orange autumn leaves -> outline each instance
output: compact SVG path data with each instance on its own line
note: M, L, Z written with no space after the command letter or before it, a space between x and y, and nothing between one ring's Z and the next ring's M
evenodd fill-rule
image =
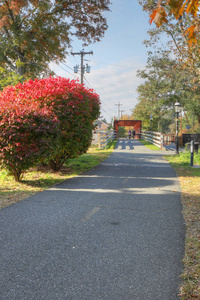
M4 26L8 26L12 24L8 14L7 11L12 11L13 17L14 19L14 15L16 15L19 13L20 9L26 5L28 1L26 0L16 0L14 1L0 1L0 28L2 28Z
M159 0L155 9L152 10L150 14L150 23L155 22L155 24L159 27L164 23L168 23L168 16L173 15L177 20L182 17L184 13L190 15L192 18L192 23L185 31L186 36L188 37L188 41L191 46L192 42L197 43L197 34L199 23L198 16L198 12L200 4L199 0L169 0L163 1ZM165 9L168 8L168 10Z

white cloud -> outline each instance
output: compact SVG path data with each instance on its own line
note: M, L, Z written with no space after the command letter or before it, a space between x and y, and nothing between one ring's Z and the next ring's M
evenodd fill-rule
M135 107L137 101L137 94L136 90L138 86L142 83L141 79L137 77L137 69L143 69L145 65L143 63L142 65L137 63L134 58L128 58L124 61L120 61L117 65L106 65L98 63L94 61L88 62L91 66L91 72L84 74L86 79L84 84L89 87L94 89L100 96L101 101L102 105L101 115L109 122L111 118L118 115L118 103L120 103L120 110L123 110L123 114L131 115L131 110ZM57 75L74 79L74 76L80 76L73 73L73 61L71 64L68 60L68 68L62 64L58 66L54 64L51 64L51 68L55 71Z
M102 103L102 114L106 119L110 120L111 117L118 116L118 105L115 104L121 103L120 110L124 110L123 114L131 114L131 110L133 109L137 102L137 94L136 90L138 86L143 81L135 75L137 75L137 68L126 67L111 66L113 65L94 70L91 70L91 73L86 75L87 80L100 96ZM141 66L140 69L144 67L145 66ZM105 115L107 111L107 116ZM124 64L121 65L124 66Z

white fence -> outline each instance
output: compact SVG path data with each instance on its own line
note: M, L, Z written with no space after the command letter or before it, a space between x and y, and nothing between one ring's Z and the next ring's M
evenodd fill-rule
M108 143L110 141L115 139L116 135L114 130L109 130L111 131L100 131L96 133L95 132L95 136L93 136L93 144L98 144L99 149L103 149Z
M163 149L163 134L159 132L145 131L142 130L141 133L141 139L143 139L150 142L151 143L157 146L161 149Z

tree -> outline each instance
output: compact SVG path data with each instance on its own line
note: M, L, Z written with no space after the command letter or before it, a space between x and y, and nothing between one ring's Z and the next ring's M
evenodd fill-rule
M182 69L182 65L175 58L171 59L169 56L169 52L160 51L156 54L149 53L149 56L146 69L138 72L138 76L146 80L145 82L138 87L138 91L139 97L138 96L139 103L134 110L134 115L137 119L139 117L143 122L143 126L149 127L150 121L150 115L153 115L154 129L163 131L167 129L167 125L173 120L174 104L178 100L184 109L194 114L197 118L200 116L199 101L198 102L199 89L195 90L191 89L191 82L190 73Z
M107 124L107 122L106 118L103 118L102 121L103 122Z
M121 125L118 129L118 136L121 137L125 137L127 135L127 131L125 127L121 127Z
M3 90L3 88L9 85L16 85L17 83L22 81L23 79L23 77L18 74L14 71L10 71L3 69L5 68L0 67L0 90Z
M158 43L163 35L164 33L167 37L167 41L164 46L167 50L169 56L171 52L174 59L173 60L173 66L170 72L170 76L166 77L166 83L170 80L172 84L176 82L175 90L171 84L165 87L168 91L168 97L171 93L171 91L177 95L179 100L186 110L196 117L200 125L200 101L198 96L200 79L199 72L200 65L199 48L199 36L200 32L196 29L195 34L195 42L187 36L194 21L194 15L191 13L184 13L177 19L171 14L171 5L183 4L184 1L168 1L168 5L166 5L166 1L159 2L154 0L144 0L140 1L143 6L143 8L151 14L153 10L157 9L158 2L163 6L167 15L167 22L161 22L158 27L153 28L149 31L150 39L145 42L146 46L152 46L161 52L164 51L158 48ZM165 63L171 65L170 61L166 59ZM161 72L156 68L154 68L154 72Z
M150 36L150 44L156 44L160 40L159 36L163 36L163 32L167 36L168 42L166 43L168 49L170 49L183 64L183 68L188 68L194 75L199 80L199 69L200 65L199 54L199 43L200 33L198 29L200 24L198 19L194 21L194 18L193 14L188 14L184 13L176 19L171 12L170 6L176 5L180 5L184 1L168 1L168 5L166 5L166 1L162 1L161 5L165 6L165 11L167 14L167 22L161 21L157 27L152 29L148 32ZM151 0L142 0L140 2L145 10L151 15L152 11L157 9L159 1ZM194 22L196 24L194 27Z
M0 65L6 69L13 71L17 71L21 76L23 75L34 78L44 73L46 76L50 72L48 65L50 61L59 62L63 61L67 53L67 49L70 45L70 39L75 36L82 40L86 44L98 41L102 38L108 26L105 18L102 13L109 10L110 0L61 0L53 1L49 0L45 1L41 0L5 0L0 2Z
M174 16L176 20L181 20L183 16L183 15L187 14L191 16L192 18L192 23L189 27L185 32L188 36L190 42L197 42L196 34L198 30L199 23L199 19L198 12L200 4L199 0L140 0L140 4L142 4L145 11L146 9L150 14L150 23L155 22L155 23L158 27L162 25L163 23L167 23L170 16L172 15Z
M150 116L151 112L148 99L147 99L141 95L139 95L138 102L133 110L133 112L134 118L142 121L142 129L145 130L149 130L150 128Z

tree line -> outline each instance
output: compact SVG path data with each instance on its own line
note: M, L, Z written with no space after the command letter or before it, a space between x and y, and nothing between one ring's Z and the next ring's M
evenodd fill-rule
M34 79L43 75L48 76L53 74L49 67L49 62L61 62L65 59L73 37L75 36L83 41L84 45L99 41L103 36L108 27L104 12L109 10L110 0L59 0L55 1L47 0L46 1L40 0L5 0L0 2L0 59L1 73L4 69L5 76L9 73L13 77L13 72L26 79Z
M147 47L150 46L156 50L148 52L148 59L145 69L138 71L138 76L144 79L144 83L139 86L137 90L139 95L138 99L138 103L133 111L134 117L143 120L143 124L146 128L150 128L150 120L149 116L152 115L153 119L154 130L169 131L169 127L174 118L174 104L178 101L183 108L184 120L184 126L195 125L193 131L199 131L200 127L200 100L199 96L200 88L200 75L199 71L200 67L199 22L198 14L199 6L199 1L165 1L141 0L140 3L145 11L149 12L150 22L155 22L156 26L153 26L149 31L149 39L144 42ZM167 40L167 42L162 41Z

